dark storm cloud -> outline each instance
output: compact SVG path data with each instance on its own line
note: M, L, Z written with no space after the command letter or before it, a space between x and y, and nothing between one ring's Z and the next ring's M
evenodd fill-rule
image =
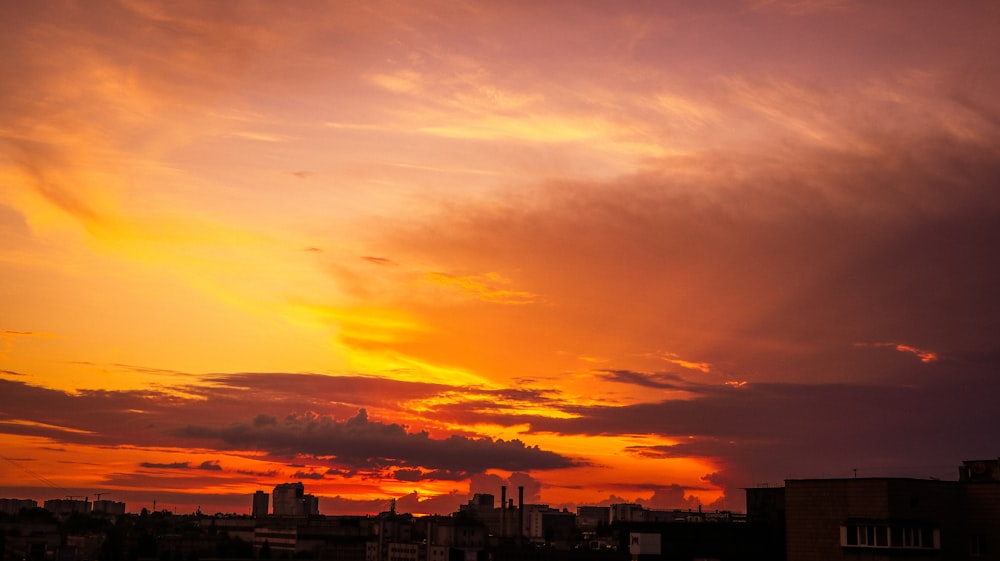
M468 472L451 470L439 469L426 472L416 469L403 468L393 471L393 476L396 480L413 482L425 480L438 481L444 480L451 481L459 481L469 478L472 474Z
M579 416L571 419L538 418L531 421L532 430L568 434L616 435L621 434L647 434L677 438L677 445L631 446L625 451L644 457L677 458L695 457L719 460L723 467L719 473L706 474L706 480L732 489L762 482L778 482L787 477L847 476L855 466L868 475L899 475L951 477L961 459L995 456L995 395L1000 395L1000 379L995 374L1000 362L993 354L929 364L913 360L910 381L896 385L768 383L750 384L740 388L724 387L686 399L617 407L579 407L568 410Z
M32 385L26 381L0 379L0 422L0 432L39 435L62 441L112 444L133 443L158 444L183 444L168 435L167 429L178 425L183 418L197 418L216 424L229 423L244 416L248 397L272 404L271 413L263 413L251 422L260 426L278 423L278 417L293 411L312 410L323 414L354 415L361 405L378 406L436 395L452 387L431 384L400 382L361 376L330 377L325 375L266 373L262 374L219 374L208 379L210 386L179 386L157 390L81 390L71 393ZM362 404L358 395L367 396Z
M518 440L475 438L454 435L445 439L432 439L427 432L409 433L403 425L368 420L366 409L361 409L356 416L341 422L329 417L312 414L287 416L277 425L255 423L231 425L221 428L198 425L189 425L179 430L177 434L189 438L218 440L231 447L264 449L279 455L307 455L319 458L327 458L339 465L368 469L378 469L392 466L415 467L456 472L478 473L492 468L510 470L569 468L575 464L570 458L529 446Z

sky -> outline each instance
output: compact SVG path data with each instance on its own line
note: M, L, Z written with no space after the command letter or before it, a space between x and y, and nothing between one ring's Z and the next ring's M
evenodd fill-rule
M125 501L129 509L249 513L253 491L300 480L325 514L377 513L396 498L399 511L448 514L475 494L525 487L525 501L558 507L635 502L651 508L745 509L743 489L811 477L956 477L961 461L999 455L1000 338L1000 5L994 2L763 0L695 2L364 2L68 1L0 3L0 409L0 496L41 500L77 495Z

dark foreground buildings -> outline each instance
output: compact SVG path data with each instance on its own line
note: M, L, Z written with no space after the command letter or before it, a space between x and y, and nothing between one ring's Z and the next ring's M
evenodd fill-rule
M64 501L46 502L43 509L31 500L0 500L0 561L203 561L229 559L289 559L347 561L666 560L762 560L785 561L842 560L1000 560L1000 460L964 461L957 481L892 478L814 479L786 480L784 487L747 489L747 514L696 510L653 510L634 504L578 507L576 513L524 502L521 488L516 503L502 487L499 506L493 495L479 494L452 515L417 517L391 509L376 516L320 516L316 499L305 494L301 484L281 484L273 491L274 507L269 513L268 495L261 490L252 497L253 516L177 516L165 511L121 514L125 504L86 509Z
M787 480L783 488L747 489L747 519L784 532L786 561L877 560L1000 560L1000 460L965 461L959 470L959 481L948 481L902 478L866 478Z

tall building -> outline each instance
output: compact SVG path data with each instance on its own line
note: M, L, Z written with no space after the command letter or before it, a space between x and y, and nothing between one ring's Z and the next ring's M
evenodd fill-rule
M303 513L307 515L319 515L319 506L318 497L311 494L305 494L303 497Z
M273 514L276 516L299 516L305 514L303 507L304 495L304 485L300 482L294 483L286 483L275 486L272 492L273 504Z
M252 516L255 518L261 518L267 516L269 507L269 495L261 490L257 490L253 496L252 509Z
M318 498L313 495L304 493L304 485L300 482L279 484L272 491L273 515L278 516L298 516L319 515Z

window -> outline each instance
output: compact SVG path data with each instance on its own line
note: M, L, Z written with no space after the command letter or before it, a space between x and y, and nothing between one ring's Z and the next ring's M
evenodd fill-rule
M984 540L982 534L974 534L970 536L969 543L969 557L980 557L983 553L983 549L982 545Z
M939 529L925 526L896 525L874 523L870 524L848 524L841 527L841 546L848 547L882 548L905 549L940 549L940 538Z

